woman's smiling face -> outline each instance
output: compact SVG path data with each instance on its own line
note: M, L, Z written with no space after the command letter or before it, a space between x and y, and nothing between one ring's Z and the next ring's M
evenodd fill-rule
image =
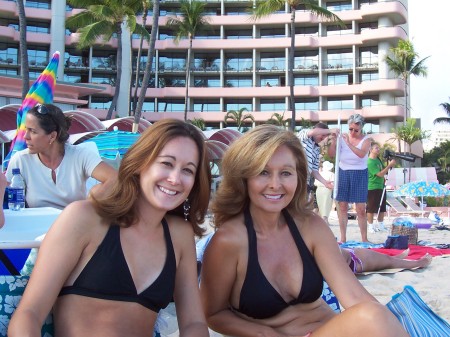
M266 211L273 212L278 212L289 205L294 195L298 184L296 166L296 161L292 152L287 146L283 145L276 150L262 172L258 175L248 179L248 191L250 200L253 205Z
M177 137L168 142L163 148L152 164L147 168L142 171L140 179L142 193L147 202L156 209L167 211L174 209L180 205L188 196L194 184L199 161L199 152L196 144L191 138L185 137Z

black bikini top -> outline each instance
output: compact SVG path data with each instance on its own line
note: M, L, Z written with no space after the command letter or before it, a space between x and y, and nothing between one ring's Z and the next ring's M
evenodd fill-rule
M285 302L281 295L276 291L267 279L260 266L257 253L257 239L249 209L245 209L245 224L247 229L249 245L249 249L248 264L245 279L241 290L239 304L239 309L234 309L252 318L261 319L272 317L284 310L289 306L301 303L310 303L315 301L321 296L323 287L323 277L312 255L305 244L293 219L287 211L283 209L283 214L287 222L288 227L295 241L303 263L303 279L300 293L297 298L289 302Z
M84 296L117 301L134 302L138 303L151 310L156 312L165 307L172 301L175 284L176 264L175 255L167 222L164 218L162 222L167 250L166 261L160 274L154 282L147 288L138 294L123 252L120 240L120 227L116 225L111 225L105 237L90 260L75 281L72 286L63 287L59 296L70 294L74 294Z

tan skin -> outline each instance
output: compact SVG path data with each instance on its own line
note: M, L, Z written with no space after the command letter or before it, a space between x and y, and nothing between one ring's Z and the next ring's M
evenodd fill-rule
M5 190L8 184L6 178L4 174L0 174L0 196L2 196L2 200L5 193ZM0 228L2 228L4 226L5 220L3 209L2 207L0 210Z
M64 144L57 142L57 132L55 131L48 134L40 127L38 118L31 114L27 114L25 123L26 131L24 137L30 153L37 153L42 163L52 170L52 179L56 184L56 176L55 171L62 162L64 155ZM113 182L117 179L117 174L116 170L104 162L100 162L95 168L92 173L92 177L102 183L95 186L91 191L91 193L103 193L108 187Z
M364 137L362 133L362 126L353 122L352 124L349 124L349 133L342 133L342 139L349 147L352 152L358 157L362 158L369 152L370 146L370 139L365 139L360 149L356 147ZM338 204L338 214L340 229L340 242L347 242L346 232L348 221L348 202L340 201ZM368 242L367 229L366 207L365 203L355 203L355 207L357 215L358 224L360 228L361 236L363 242ZM330 156L334 157L336 153L336 138L332 133L332 142L329 148L328 152Z
M335 314L329 306L320 298L311 303L305 303L289 306L276 315L266 319L253 319L230 309L239 307L239 297L246 273L248 258L248 240L243 215L239 215L221 225L209 243L204 256L202 267L201 295L209 326L220 333L237 337L300 337L312 332L312 337L332 336L353 337L365 336L406 337L406 333L394 316L371 296L357 280L342 257L333 234L320 216L312 213L308 221L302 221L295 214L291 214L309 250L313 255L323 275L346 310L340 314ZM267 163L265 172L254 178L248 179L250 209L257 237L258 260L267 279L286 302L298 297L304 277L304 272L301 258L281 211L290 201L297 186L295 172L295 160L291 151L285 146L281 146ZM264 195L282 195L278 201L270 200ZM253 184L252 179L259 180L259 184Z
M137 303L107 300L75 295L58 296L61 288L72 284L88 262L103 239L109 227L109 222L98 216L89 200L75 202L66 207L51 228L41 246L36 265L19 306L13 316L9 326L8 336L40 336L40 327L53 306L53 311L56 335L68 337L83 336L116 337L152 336L157 313ZM176 303L180 337L207 337L208 333L198 291L194 235L191 224L179 217L166 215L167 211L180 205L188 195L193 186L199 156L197 148L193 140L181 136L167 143L153 164L142 171L140 180L142 195L137 204L139 216L137 223L120 230L121 245L138 294L151 285L160 274L166 259L166 247L161 220L166 216L175 252L177 271L176 275L174 297Z

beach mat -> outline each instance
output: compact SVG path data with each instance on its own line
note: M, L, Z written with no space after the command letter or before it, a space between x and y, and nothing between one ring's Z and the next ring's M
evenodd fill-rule
M427 253L434 257L442 256L440 257L450 256L450 249L440 249L432 247L416 245L409 245L409 255L405 258L413 260L417 260L423 257ZM404 250L395 249L377 248L370 248L373 250L385 254L393 256L397 255L403 252Z

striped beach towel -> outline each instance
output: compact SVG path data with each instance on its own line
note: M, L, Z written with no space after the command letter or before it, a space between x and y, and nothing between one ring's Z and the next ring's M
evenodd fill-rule
M386 305L394 314L399 320L411 337L438 337L450 336L450 325L433 311L422 299L412 286L407 285L402 292L394 295L391 300Z

